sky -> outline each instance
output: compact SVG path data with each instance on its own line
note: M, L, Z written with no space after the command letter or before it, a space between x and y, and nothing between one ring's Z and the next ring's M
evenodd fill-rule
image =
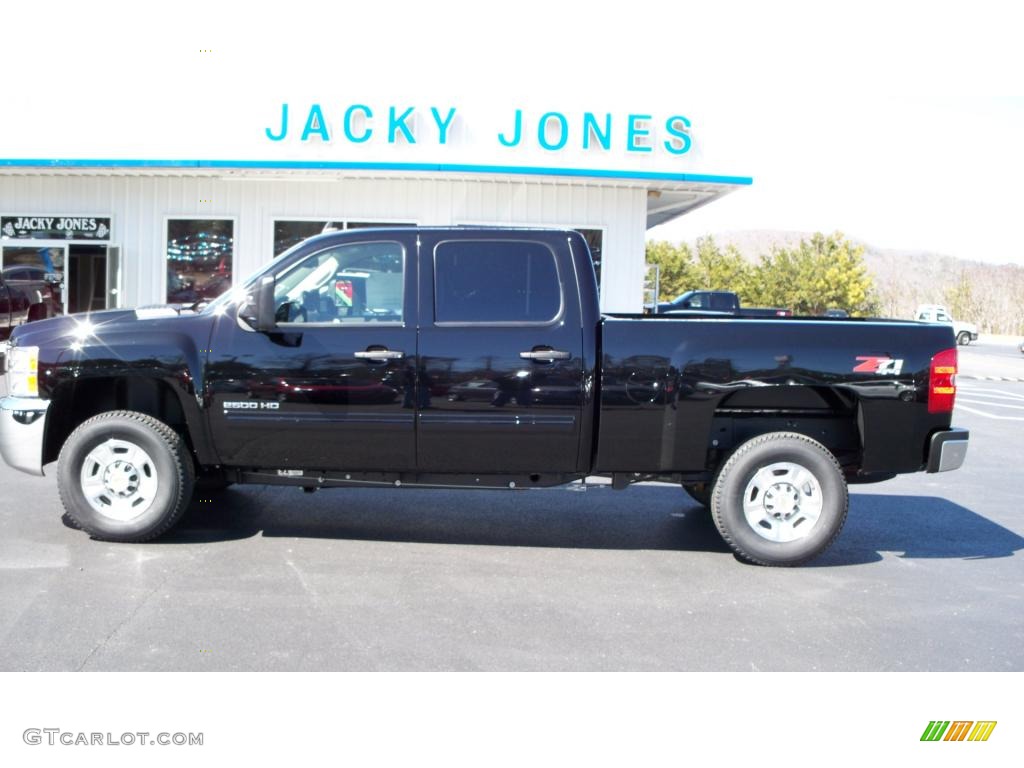
M837 230L882 247L925 249L973 259L1024 264L1024 248L1018 235L1021 221L1024 119L1024 63L1015 23L995 6L895 5L896 13L858 2L843 13L832 11L786 25L763 14L738 38L737 55L718 73L707 72L708 81L725 84L735 98L716 103L717 112L741 135L730 138L755 184L688 216L652 231L650 236L673 239L739 229ZM765 34L753 33L751 27L762 24Z
M45 114L29 116L28 129L76 131L76 104L123 113L125 94L142 99L169 92L168 119L179 113L169 107L214 92L220 105L246 101L243 82L295 93L307 79L331 83L340 95L383 82L391 93L525 106L635 104L640 110L663 104L693 119L694 155L704 173L753 176L753 185L649 233L654 238L675 240L744 229L835 231L884 247L932 250L965 258L1024 264L1024 248L1017 236L1024 162L1020 142L1024 132L1024 57L1010 3L873 3L721 2L711 3L479 2L358 4L312 0L295 5L256 1L245 4L187 0L169 4L99 2L48 4L48 23L30 3L5 9L4 44L0 49L8 102L33 89L46 91ZM211 83L191 63L203 47L246 73ZM31 33L43 26L45 45Z

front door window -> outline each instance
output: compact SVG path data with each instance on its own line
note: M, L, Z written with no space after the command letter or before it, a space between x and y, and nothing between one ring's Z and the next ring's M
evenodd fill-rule
M277 323L321 324L364 323L369 321L402 323L403 317L404 276L404 250L399 242L375 241L341 245L311 255L277 278L275 285L275 308Z

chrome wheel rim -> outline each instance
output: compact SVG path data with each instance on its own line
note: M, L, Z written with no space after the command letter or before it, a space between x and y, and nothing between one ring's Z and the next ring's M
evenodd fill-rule
M93 509L108 518L123 522L129 521L143 514L150 508L157 494L159 483L155 465L149 454L141 447L129 441L111 438L91 450L84 460L80 476L80 487L85 498Z
M777 462L758 469L746 487L743 499L743 512L748 524L754 532L766 540L778 543L784 543L806 538L815 527L823 507L823 496L821 486L815 475L805 467L791 462Z

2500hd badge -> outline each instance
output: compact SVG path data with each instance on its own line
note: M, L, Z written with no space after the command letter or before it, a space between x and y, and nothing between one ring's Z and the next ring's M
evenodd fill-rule
M278 410L281 403L273 401L225 401L222 405L223 409L228 410L235 409L242 410L246 409L253 410L265 409L266 410Z

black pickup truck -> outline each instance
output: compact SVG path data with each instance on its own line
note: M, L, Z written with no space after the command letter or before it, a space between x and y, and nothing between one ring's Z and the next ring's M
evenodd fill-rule
M56 459L59 492L69 517L97 539L138 542L161 535L178 521L197 482L292 484L307 489L370 485L526 489L558 485L595 475L607 476L616 490L647 479L676 482L707 503L723 537L743 559L766 565L795 565L818 555L837 537L848 511L847 483L877 481L903 472L955 470L965 458L968 434L952 427L956 346L949 327L908 322L601 315L591 257L582 236L566 230L424 228L338 232L311 238L281 255L242 285L203 307L155 307L55 318L16 329L7 361L8 397L0 402L0 452L10 465L37 475Z

